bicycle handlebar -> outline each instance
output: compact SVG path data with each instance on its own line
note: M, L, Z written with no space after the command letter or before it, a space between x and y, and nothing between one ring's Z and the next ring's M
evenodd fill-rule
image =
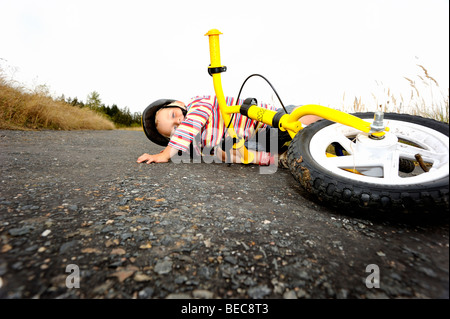
M234 149L238 150L241 156L241 162L245 164L252 163L254 159L254 154L248 151L244 144L243 138L238 137L233 127L229 126L231 119L229 114L226 110L228 106L227 107L225 96L223 92L221 81L221 74L219 73L226 69L221 65L220 56L220 52L219 35L223 33L216 29L212 29L204 36L209 36L209 40L210 54L211 63L208 69L213 69L220 68L223 70L216 73L210 73L213 78L214 88L219 105L220 111L224 120L224 122L228 128L228 133L231 138L236 138L237 142L233 146Z

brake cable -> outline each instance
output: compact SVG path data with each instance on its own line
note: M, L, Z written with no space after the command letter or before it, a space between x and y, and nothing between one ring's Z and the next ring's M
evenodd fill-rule
M236 99L236 103L237 103L239 99L244 86L249 79L254 76L258 76L264 79L269 85L272 89L276 95L282 107L286 114L288 114L288 113L276 90L269 80L263 76L259 74L253 74L249 76L248 76L242 84ZM227 127L227 131L230 126L234 116L234 113L233 113ZM222 140L225 136L226 130L225 129L224 134Z
M276 95L282 107L286 114L288 114L288 113L281 99L273 85L272 85L268 79L263 76L259 74L253 74L249 76L248 76L242 84L236 99L236 103L238 103L241 93L246 83L251 77L258 76L265 80L269 85L272 89L273 91ZM226 144L225 143L225 136L232 122L234 117L234 113L233 113L227 126L226 130L224 130L223 136L221 140L222 140L222 144ZM225 151L228 157L229 154L229 150L225 150Z
M286 114L288 113L276 90L275 89L268 79L263 76L259 74L253 74L246 78L246 79L243 83L238 94L236 101L238 101L240 97L240 95L245 84L250 78L254 76L258 76L264 79L269 85L272 89L276 95L280 103Z

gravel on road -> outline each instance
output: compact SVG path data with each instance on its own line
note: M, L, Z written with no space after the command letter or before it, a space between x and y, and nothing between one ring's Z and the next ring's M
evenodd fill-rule
M261 174L258 166L197 163L138 164L135 159L144 153L157 153L162 149L148 141L143 132L116 130L112 131L0 131L0 298L118 298L195 299L268 298L292 299L307 298L449 298L449 236L448 213L420 216L375 214L369 215L333 211L310 200L286 169L278 169L274 174Z

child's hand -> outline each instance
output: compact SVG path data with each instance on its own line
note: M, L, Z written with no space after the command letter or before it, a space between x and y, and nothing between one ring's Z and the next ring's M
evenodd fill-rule
M155 155L151 155L146 153L140 156L137 160L138 163L148 163L146 164L155 163L162 163L170 161L168 160L170 159L165 156L164 156L162 152L160 153Z
M138 163L148 163L146 164L155 163L163 163L168 162L173 155L177 153L177 149L173 149L169 146L168 145L165 149L158 154L152 155L146 153L140 156L137 160Z

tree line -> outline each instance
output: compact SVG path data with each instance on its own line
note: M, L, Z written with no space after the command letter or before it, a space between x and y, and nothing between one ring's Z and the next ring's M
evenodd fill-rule
M76 97L72 99L73 98L65 98L63 94L60 99L73 106L82 108L87 107L97 112L105 115L117 126L124 126L128 127L133 126L141 126L141 113L137 112L131 113L128 107L120 108L115 104L111 106L107 106L101 102L100 96L98 92L94 91L88 95L86 102L84 102Z

